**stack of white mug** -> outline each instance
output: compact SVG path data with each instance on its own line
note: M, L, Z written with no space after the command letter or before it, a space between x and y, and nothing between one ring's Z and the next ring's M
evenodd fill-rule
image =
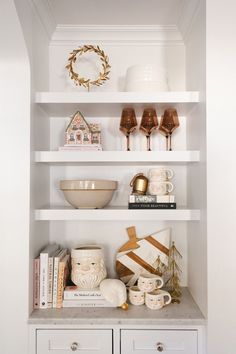
M164 166L160 166L149 170L148 175L149 182L148 187L148 192L150 195L163 196L168 195L174 190L174 186L172 182L169 181L173 178L174 174L173 170ZM165 201L169 202L173 202L173 199L172 201L168 200Z
M167 292L160 289L165 283L161 277L154 274L149 273L145 273L140 275L138 279L138 286L131 286L129 289L129 299L130 303L137 306L145 304L149 308L153 310L161 309L163 307L171 303L171 295Z

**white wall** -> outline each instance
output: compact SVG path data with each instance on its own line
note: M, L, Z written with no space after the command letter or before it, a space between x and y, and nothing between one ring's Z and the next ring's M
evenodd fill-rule
M1 255L0 259L1 277L0 305L1 309L0 336L0 351L5 354L26 353L27 348L28 284L29 212L29 186L30 176L29 172L30 150L30 68L27 50L13 0L1 0L0 5L1 20L0 25L0 98L0 111L2 126L2 132L0 142L1 159L0 190L1 200L0 213Z
M235 277L236 271L236 259L235 255L236 243L236 189L235 185L236 177L236 160L235 156L236 146L235 130L236 126L236 107L235 103L236 93L236 43L235 39L236 27L235 15L236 11L236 4L234 0L219 1L207 0L207 111L207 155L208 165L207 169L208 187L207 197L208 201L208 283L209 287L208 298L209 307L208 314L208 354L235 354L236 342L235 330L236 326L236 307L235 303L236 285Z
M188 32L185 39L186 49L186 90L198 90L200 93L201 103L195 106L186 119L187 131L187 143L188 149L193 150L195 149L200 150L200 163L190 165L188 169L188 188L187 192L188 204L193 208L200 208L201 212L201 219L199 223L194 222L188 223L188 280L189 288L194 298L204 315L207 316L207 243L206 220L206 110L205 93L206 89L205 76L206 54L205 47L205 0L200 0L196 13L192 20L191 27Z

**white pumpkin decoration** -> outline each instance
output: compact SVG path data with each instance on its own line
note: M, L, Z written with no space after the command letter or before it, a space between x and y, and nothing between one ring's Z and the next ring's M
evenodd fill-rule
M127 293L125 284L121 281L117 279L104 279L100 284L100 289L102 294L107 301L111 303L115 306L118 307L122 307L123 309L127 309L128 307L127 302L126 304L127 298Z

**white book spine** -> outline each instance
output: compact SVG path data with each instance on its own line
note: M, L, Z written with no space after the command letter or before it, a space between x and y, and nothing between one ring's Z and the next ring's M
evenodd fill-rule
M52 307L55 308L56 308L57 302L57 292L58 278L59 262L59 258L57 257L55 257L54 262L54 267L53 284L53 298Z
M48 254L46 253L41 253L40 256L40 308L47 308L48 287L48 275L47 277L48 271Z
M54 267L53 257L49 257L48 260L48 308L50 308L52 307L53 293L53 265Z
M62 306L63 307L71 307L69 308L78 307L115 307L114 305L109 302L105 300L64 300Z

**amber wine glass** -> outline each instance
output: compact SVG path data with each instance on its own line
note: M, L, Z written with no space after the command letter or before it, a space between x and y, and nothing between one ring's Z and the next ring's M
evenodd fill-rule
M127 141L127 151L130 151L130 134L134 132L137 126L137 122L135 112L133 108L124 108L122 112L120 123L120 131L121 131L125 134Z
M165 110L160 122L159 129L160 133L162 133L166 138L166 150L172 151L172 148L171 139L173 131L178 127L179 127L179 120L178 115L176 109L175 109L170 108Z
M146 136L147 140L147 150L150 151L151 151L150 142L150 136L152 132L156 129L157 129L158 125L157 115L155 109L149 108L145 109L144 109L140 125L140 130L144 132Z

